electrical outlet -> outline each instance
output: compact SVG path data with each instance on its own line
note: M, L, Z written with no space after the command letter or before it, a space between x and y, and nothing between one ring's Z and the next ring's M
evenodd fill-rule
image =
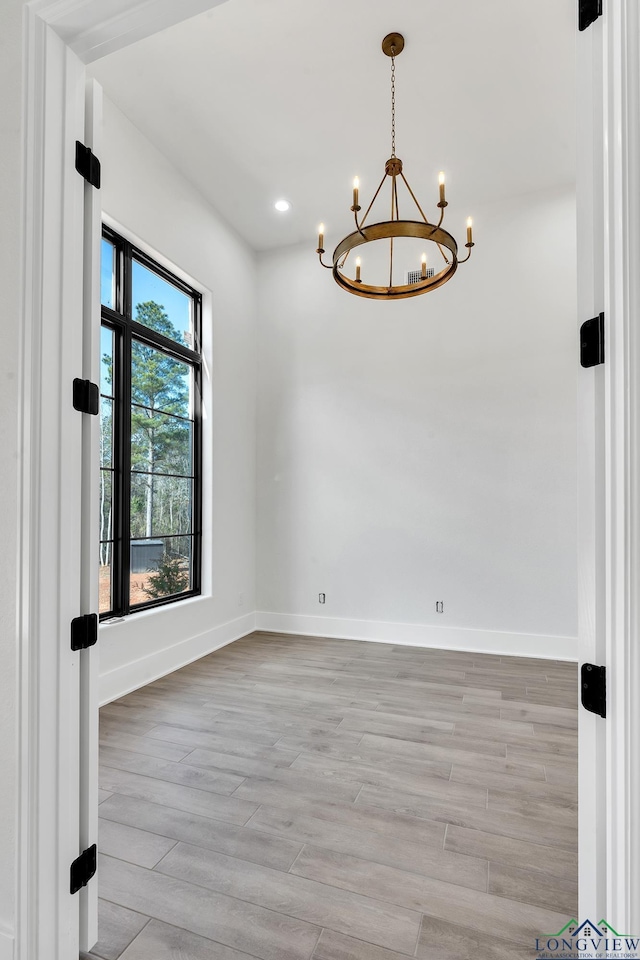
M320 605L321 604L325 604L326 600L326 598L325 593L319 593L318 597Z
M238 593L238 607L243 607L244 605L245 597L243 592Z
M443 601L436 601L436 613L444 614L444 605Z

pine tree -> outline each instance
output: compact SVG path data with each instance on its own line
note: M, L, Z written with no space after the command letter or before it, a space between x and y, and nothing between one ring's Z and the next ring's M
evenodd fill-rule
M132 490L132 536L151 537L153 533L156 492L155 473L189 474L190 445L188 432L182 422L166 414L189 418L189 373L186 364L152 347L135 340L132 347L131 384L132 399L131 426L131 469L143 471ZM137 304L136 321L174 340L181 337L170 321L162 306L151 301ZM186 526L181 521L180 510L188 510L189 506L180 495L179 484L163 481L166 495L160 499L159 509L170 511L181 530Z
M165 552L161 560L158 564L157 570L150 578L144 591L151 599L156 599L174 595L183 592L189 586L189 574L183 567L183 561L177 556L172 557L169 553Z

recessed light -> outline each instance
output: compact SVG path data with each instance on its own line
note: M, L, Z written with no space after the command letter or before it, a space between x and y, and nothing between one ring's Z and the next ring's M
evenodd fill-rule
M274 206L277 211L282 212L286 212L290 210L292 204L288 200L284 199L280 199L275 202Z

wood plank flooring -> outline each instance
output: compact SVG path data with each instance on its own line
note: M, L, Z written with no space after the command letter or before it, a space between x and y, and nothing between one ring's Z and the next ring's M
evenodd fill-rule
M89 957L110 960L402 960L517 960L534 957L535 937L559 930L577 911L577 667L561 662L501 657L349 641L255 633L101 710L100 787L100 940Z

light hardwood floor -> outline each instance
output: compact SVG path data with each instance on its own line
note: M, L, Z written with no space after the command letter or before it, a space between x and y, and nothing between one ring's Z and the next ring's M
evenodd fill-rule
M386 960L519 960L534 957L535 937L557 932L577 911L577 667L565 663L421 649L383 644L255 633L101 710L100 941L91 955L106 960Z

